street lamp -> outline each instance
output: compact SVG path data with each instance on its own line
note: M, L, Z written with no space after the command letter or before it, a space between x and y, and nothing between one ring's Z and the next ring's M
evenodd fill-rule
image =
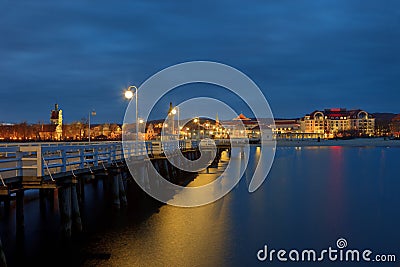
M130 86L125 90L124 95L126 99L131 100L135 95L135 102L136 112L135 116L136 132L136 141L138 141L139 133L138 135L139 130L138 115L138 88L135 86ZM136 92L132 92L132 87L135 91Z
M171 111L171 112L173 115L177 114L178 126L178 138L179 140L180 130L180 108L178 106L174 107ZM174 127L173 130L174 132ZM174 121L174 118L173 119Z
M196 139L200 139L200 121L199 117L197 117L194 119L194 123L198 124L197 125L197 134Z
M126 90L124 94L125 98L127 99L131 99L133 96L133 92L130 90Z
M145 140L146 126L143 119L141 118L139 118L139 131L142 135L142 137L144 137Z
M96 114L97 113L93 110L89 112L88 121L88 140L89 144L91 141L91 134L90 130L91 126L91 116L95 116Z

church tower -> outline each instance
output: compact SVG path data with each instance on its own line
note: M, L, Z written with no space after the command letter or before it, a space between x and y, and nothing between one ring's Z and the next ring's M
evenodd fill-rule
M51 115L50 120L52 124L56 126L54 134L55 134L55 140L61 140L62 138L62 124L63 120L62 115L62 110L60 109L59 108L58 104L55 104L55 108L51 111Z

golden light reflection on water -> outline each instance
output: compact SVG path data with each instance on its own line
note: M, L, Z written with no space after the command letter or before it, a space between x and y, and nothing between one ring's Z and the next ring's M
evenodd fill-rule
M211 208L206 206L195 208L180 208L168 206L164 206L159 213L162 214L159 222L160 226L156 233L159 238L159 249L165 262L174 263L178 266L222 266L225 258L224 251L224 247L229 240L229 213L232 210L229 207L229 198L224 198L211 204ZM195 255L197 256L191 257L187 255Z
M213 182L216 179L223 173L227 166L230 159L229 158L228 151L222 151L220 160L218 164L218 167L210 168L202 170L202 171L198 173L201 174L201 179L196 179L190 182L186 187L197 187L201 186L206 185Z
M225 194L230 192L240 180L245 170L247 164L247 160L240 149L235 149L229 154L234 155L228 160L230 161L223 160L222 164L219 164L217 169L213 168L210 168L208 173L202 173L183 190L176 190L174 195L167 203L173 205L173 203L190 203L191 207L202 205L205 203L210 203L223 197Z
M231 222L230 196L228 195L213 203L204 206L193 208L183 208L167 205L162 206L159 211L135 228L129 227L121 234L120 230L115 234L121 238L117 238L111 233L103 238L109 242L100 241L101 247L97 247L93 253L108 253L112 255L105 266L223 266L227 256L227 246L230 242ZM201 174L191 184L203 183L200 179L213 180L223 171L224 166L213 170L214 174L205 175ZM92 266L93 262L87 261L85 266ZM97 267L103 265L96 263Z

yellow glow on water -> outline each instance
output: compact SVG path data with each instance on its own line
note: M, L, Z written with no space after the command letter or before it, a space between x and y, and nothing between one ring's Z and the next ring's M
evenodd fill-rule
M111 255L106 266L222 266L226 265L227 250L233 226L231 213L233 204L229 195L222 199L205 206L193 208L184 208L167 205L160 207L159 212L153 214L142 223L121 231L117 239L113 232L108 236L104 237L103 247L95 246L91 248L91 253L99 254L105 251ZM219 174L201 174L192 183L203 179L212 180L212 175L216 176ZM88 261L86 266L94 266L95 262Z

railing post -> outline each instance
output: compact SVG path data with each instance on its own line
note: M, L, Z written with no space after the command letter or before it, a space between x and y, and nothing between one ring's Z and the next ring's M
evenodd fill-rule
M117 159L117 153L118 145L115 145L113 148L113 160L116 161Z
M84 161L85 159L84 154L85 148L80 148L79 151L80 163L79 168L82 169L84 168Z
M152 142L148 141L147 140L146 145L147 154L153 155L153 153Z
M107 159L107 163L110 163L111 161L111 149L112 145L110 144L108 144L107 147L106 151Z
M146 150L146 146L144 142L140 142L140 156L143 156L145 154Z
M94 166L96 166L97 168L98 164L98 151L99 145L98 147L97 145L93 147L93 154L94 164L93 162Z
M19 149L17 152L16 150L16 160L17 158L16 165L17 169L16 172L16 176L19 177L23 176L23 164L22 160L23 156L23 151L22 153Z
M130 145L128 147L127 145L128 154L127 152L128 159L132 154L132 146Z
M121 149L122 145L121 148L118 144L117 146L116 144L114 152L115 153L114 158L116 161L118 158L118 153L120 152L117 152Z
M42 149L41 145L38 145L36 148L36 161L37 173L37 177L41 177L44 176L44 169L42 155Z
M110 162L111 164L114 159L114 153L113 153L115 149L115 145L110 145L109 148L109 156L110 154L109 159L109 164Z
M62 161L61 172L66 172L67 168L67 159L66 152L65 148L61 148L61 153L62 159L61 159Z

